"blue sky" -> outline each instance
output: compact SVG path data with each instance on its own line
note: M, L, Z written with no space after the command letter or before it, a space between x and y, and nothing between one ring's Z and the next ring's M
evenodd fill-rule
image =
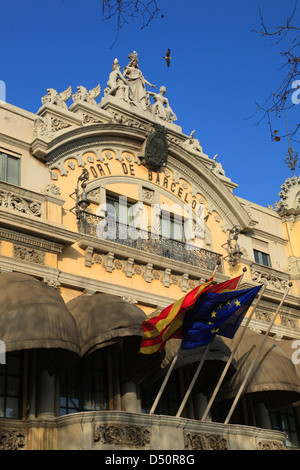
M163 19L160 15L146 28L141 29L141 19L130 22L122 29L115 43L115 22L104 23L101 14L101 0L1 0L0 21L0 79L6 83L6 99L9 103L35 113L41 107L41 98L50 86L60 92L72 85L74 93L79 84L91 89L100 83L102 90L99 100L103 95L113 61L117 56L122 69L128 62L127 55L135 49L138 53L140 69L147 80L156 85L156 91L162 85L166 85L169 102L185 135L195 130L204 152L212 158L218 153L217 161L221 162L228 177L240 186L233 193L263 206L271 205L277 200L281 184L293 174L284 161L289 146L286 140L276 143L271 141L267 121L257 125L259 116L251 118L256 109L255 102L262 103L280 82L282 59L280 55L281 46L272 46L272 40L264 39L251 31L261 25L257 6L261 7L266 23L271 26L282 24L294 6L294 0L157 0L164 15ZM162 58L168 47L171 49L172 63L168 69ZM290 126L299 118L300 105L288 116ZM284 121L282 116L274 127L284 131ZM300 7L297 16L299 26ZM294 144L295 152L300 149Z

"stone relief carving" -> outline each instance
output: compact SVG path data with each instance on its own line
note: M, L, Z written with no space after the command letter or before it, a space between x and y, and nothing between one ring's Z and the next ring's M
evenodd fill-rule
M45 263L45 253L34 249L23 246L14 245L13 248L13 254L14 258L23 260L23 261L36 263L37 264L44 265Z
M286 314L281 314L280 316L281 324L282 326L295 330L299 330L299 324L298 319L297 319Z
M192 450L228 450L228 445L227 440L223 436L219 435L208 434L200 433L187 433L184 437L185 449Z
M99 96L101 92L101 87L99 83L96 87L91 90L88 91L86 87L82 86L77 86L77 91L72 97L73 101L75 102L80 100L88 103L93 105L97 105L96 101L95 101L98 96Z
M51 117L51 131L53 132L57 132L59 131L67 128L70 127L70 124L63 121L57 118L55 118Z
M257 445L257 450L283 450L284 448L284 446L282 442L271 440L267 440L269 441L259 441Z
M51 183L47 185L42 187L41 190L43 193L43 194L51 196L58 197L61 195L61 189L56 185L53 183Z
M270 312L266 312L261 310L257 310L255 315L256 319L269 323L271 323L271 322L273 318L274 314Z
M25 448L25 433L23 432L18 431L2 430L0 433L0 450L21 450Z
M35 119L34 123L33 138L47 138L49 137L49 133L47 123L45 119L39 116Z
M272 273L271 277L268 281L268 286L274 288L278 290L284 290L287 288L289 281L288 279L279 277L278 275ZM263 271L256 267L252 267L251 272L252 280L259 283L265 283L269 277L270 273L268 272Z
M68 109L66 103L70 98L72 93L72 89L70 85L66 90L60 93L58 93L55 89L51 88L47 89L47 93L41 100L43 105L50 104L56 105L59 107L66 109Z
M145 187L142 187L142 199L143 201L148 203L153 204L155 203L155 191Z
M149 127L142 123L138 120L131 117L132 116L127 116L118 112L112 111L113 118L114 122L121 124L126 125L133 128L136 128L144 130L148 132L150 132L150 127Z
M88 115L89 114L83 114L83 119L82 123L85 125L99 123L103 122L99 119L97 119L93 117Z
M150 440L151 434L150 429L136 426L132 425L112 424L113 425L99 425L101 426L95 425L93 427L93 446L100 444L107 444L119 446L140 447L145 447L150 444Z
M41 217L42 213L42 206L39 202L25 198L11 192L0 190L0 207L9 209L37 217Z

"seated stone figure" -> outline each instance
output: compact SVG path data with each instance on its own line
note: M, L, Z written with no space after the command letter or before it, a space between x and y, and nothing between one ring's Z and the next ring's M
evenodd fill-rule
M149 96L152 96L155 102L154 103L151 108L154 115L156 115L162 119L168 122L172 122L177 120L177 118L170 106L169 103L168 99L164 96L166 92L166 87L162 86L161 85L159 94L158 94L151 92L147 92Z

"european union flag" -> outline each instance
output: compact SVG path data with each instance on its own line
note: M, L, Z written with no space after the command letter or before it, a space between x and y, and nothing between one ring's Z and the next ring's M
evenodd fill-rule
M182 326L182 339L181 348L186 350L200 347L206 345L217 335L233 338L242 321L262 285L253 288L236 291L232 291L221 293L205 293L196 300L195 307L186 314Z

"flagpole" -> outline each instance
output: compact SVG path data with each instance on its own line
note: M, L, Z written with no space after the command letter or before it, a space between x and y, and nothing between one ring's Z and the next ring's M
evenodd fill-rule
M268 337L270 331L276 319L276 318L280 311L286 297L292 284L291 282L290 282L277 309L277 310L273 317L272 321L269 326L266 332L258 350L249 368L237 394L234 400L227 416L223 424L228 424L234 411L242 393L247 383L251 373L258 359L264 345Z
M240 336L238 341L233 349L229 358L221 375L213 393L201 419L201 421L205 421L207 417L216 396L226 375L226 374L233 359L237 349L239 346L249 324L253 316L266 288L268 284L264 284L261 290L256 303L252 310L252 311L247 319Z
M196 370L193 378L187 390L183 400L180 406L176 415L176 417L180 417L182 412L191 393L193 388L202 368L205 361L213 343L215 339L215 336L208 344L199 364ZM247 269L248 268L244 268L242 274L236 287L238 287Z
M173 370L180 353L181 345L180 345L174 357L166 375L163 382L157 395L150 411L149 414L154 414L154 412L160 399L168 381L171 374ZM211 277L212 278L214 277L221 262L222 261L218 260L215 267Z
M176 415L176 417L180 417L183 410L190 395L194 385L196 381L204 363L211 348L211 346L215 339L215 337L214 337L207 346L200 362L197 368L193 378L189 386L182 402L180 406Z
M174 357L162 384L154 402L150 411L149 414L154 414L154 412L160 399L163 392L171 374L173 370L177 360L178 359L181 346L181 344L178 348L176 353Z

